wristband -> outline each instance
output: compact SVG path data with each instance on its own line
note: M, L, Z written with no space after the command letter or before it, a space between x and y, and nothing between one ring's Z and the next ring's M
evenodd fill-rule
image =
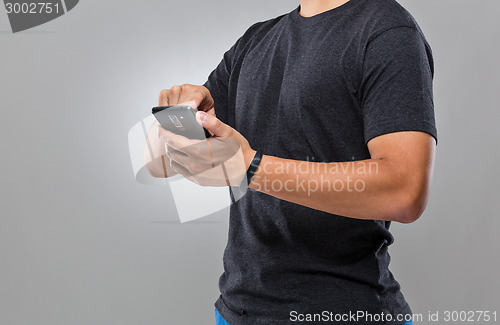
M251 180L255 173L261 161L263 155L262 152L258 151L257 151L246 173L247 185L249 185L251 181Z

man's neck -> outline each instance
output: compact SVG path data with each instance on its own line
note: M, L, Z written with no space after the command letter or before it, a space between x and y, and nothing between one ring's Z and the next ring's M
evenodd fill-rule
M300 15L304 17L310 17L338 7L346 3L351 0L300 0Z

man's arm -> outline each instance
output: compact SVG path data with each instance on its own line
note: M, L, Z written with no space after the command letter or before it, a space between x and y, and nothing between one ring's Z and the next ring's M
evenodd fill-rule
M367 143L372 159L354 162L324 163L297 161L269 156L263 156L261 163L254 176L249 187L281 199L330 213L359 219L382 220L410 223L418 219L423 212L428 201L435 151L435 141L429 134L421 132L397 132L375 137Z
M419 218L426 206L428 199L435 153L435 139L427 133L414 131L405 131L385 134L372 139L367 143L371 158L363 161L354 161L335 163L323 163L285 159L264 155L248 188L250 188L287 201L330 213L358 219L395 221L403 223L411 223ZM161 128L160 136L167 144L167 148L176 154L168 155L178 168L172 169L196 182L198 176L195 170L203 170L200 165L207 165L200 160L194 140L180 138ZM243 155L244 167L248 168L256 151L251 148L249 143L240 133L211 114L200 111L196 114L200 124L220 139L229 138L239 142ZM204 179L202 183L210 187L210 180ZM219 180L213 180L215 185Z

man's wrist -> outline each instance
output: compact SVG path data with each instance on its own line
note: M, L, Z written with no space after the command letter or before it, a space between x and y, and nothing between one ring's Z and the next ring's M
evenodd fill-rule
M248 149L243 151L243 156L245 164L245 169L248 170L251 164L253 159L255 156L257 152L257 151L249 147Z
M256 152L247 170L246 175L245 182L246 180L246 185L249 187L254 176L257 171L257 170L260 165L263 155L261 151L256 151Z

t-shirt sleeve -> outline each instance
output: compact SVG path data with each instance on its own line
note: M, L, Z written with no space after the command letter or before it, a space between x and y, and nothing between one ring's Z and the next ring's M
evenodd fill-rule
M361 101L364 129L365 143L373 138L383 134L404 131L421 131L429 134L437 140L437 132L435 122L432 85L433 73L433 60L431 51L423 36L418 29L409 27L397 27L386 31L377 36L368 44L364 60L361 90Z
M223 58L215 70L212 71L204 85L210 92L214 101L214 105L216 116L223 122L227 124L228 122L228 87L231 71L233 61L237 47L241 39L240 39L224 54Z

